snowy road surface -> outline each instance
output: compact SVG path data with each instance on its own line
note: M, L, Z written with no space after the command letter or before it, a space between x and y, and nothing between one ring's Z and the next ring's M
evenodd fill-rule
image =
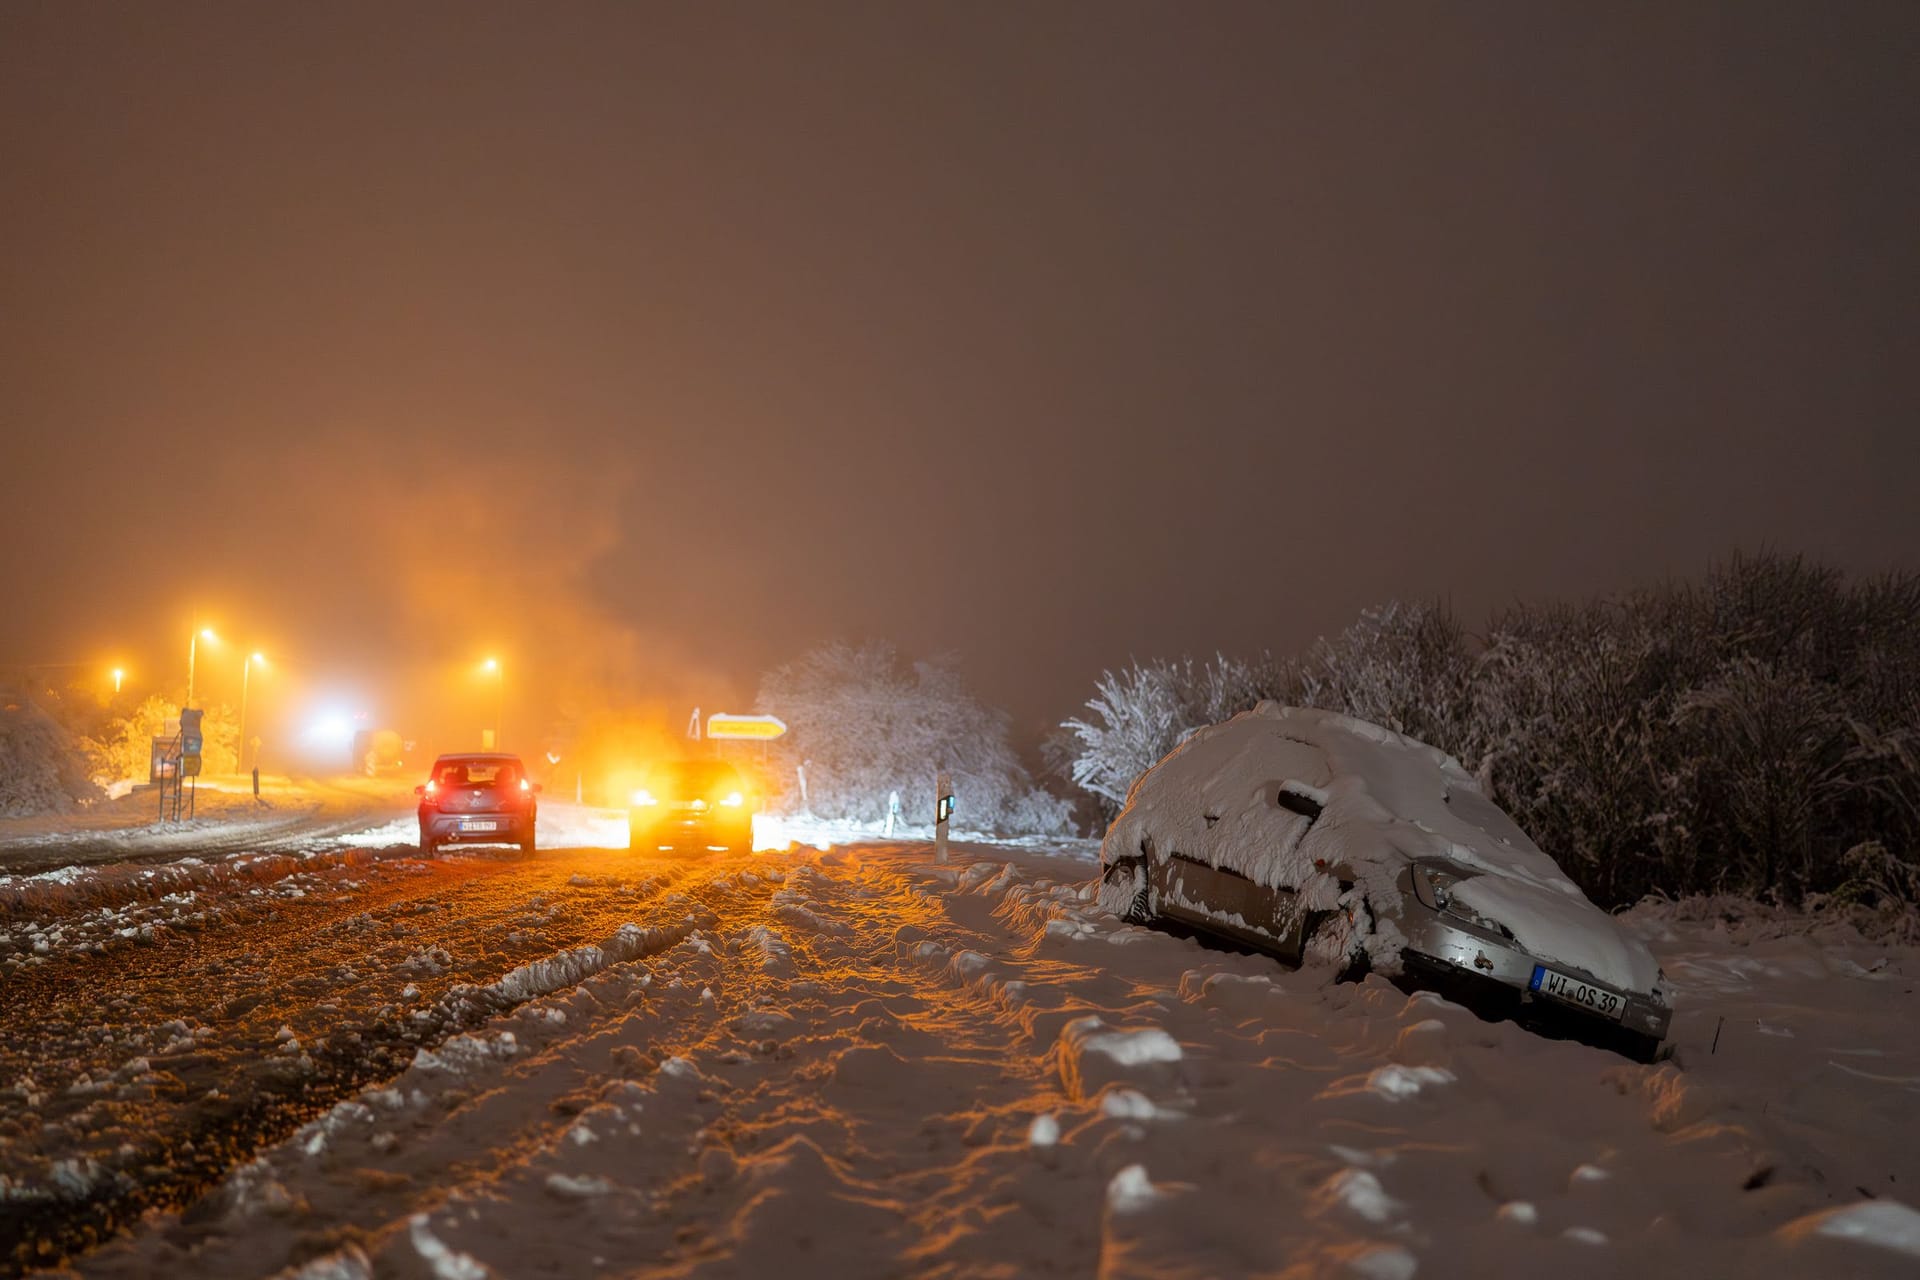
M1920 1048L1913 1020L1917 953L1838 930L1777 937L1650 917L1638 921L1679 987L1678 1062L1642 1067L1582 1045L1548 1040L1374 978L1352 985L1116 922L1092 904L1087 860L976 846L935 867L923 845L672 861L588 848L419 859L408 848L342 844L313 856L208 860L174 888L112 866L35 897L0 898L0 1241L13 1271L62 1262L82 1276L517 1277L521 1276L1506 1275L1910 1275L1920 1268Z
M256 799L247 778L197 779L192 820L160 820L159 796L150 789L123 795L81 813L0 819L0 875L25 875L114 861L156 861L174 858L297 848L411 815L414 803L409 784L392 779L339 778L326 780L265 778L262 795Z

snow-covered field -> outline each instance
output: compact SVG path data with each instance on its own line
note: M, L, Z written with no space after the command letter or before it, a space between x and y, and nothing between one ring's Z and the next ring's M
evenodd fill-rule
M965 845L939 866L922 843L674 861L599 849L459 854L425 863L402 847L357 848L188 890L144 935L100 934L75 915L0 915L0 1172L0 1225L17 1266L100 1225L133 1229L68 1264L89 1276L873 1275L1912 1275L1920 1265L1920 1152L1911 1138L1920 1082L1916 949L1872 942L1850 929L1697 919L1670 908L1630 916L1678 987L1675 1060L1650 1067L1497 1023L1374 977L1353 985L1117 922L1094 904L1087 856Z
M405 810L411 839L413 799L406 786L390 779L265 779L261 796L255 797L246 778L206 779L195 790L192 818L162 819L156 792L123 793L80 814L0 819L0 877L67 871L80 866L137 858L151 859L293 848L382 825Z

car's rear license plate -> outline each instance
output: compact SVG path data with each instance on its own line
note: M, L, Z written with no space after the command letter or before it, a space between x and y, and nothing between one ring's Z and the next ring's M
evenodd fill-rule
M1529 987L1535 992L1578 1007L1602 1017L1618 1021L1624 1013L1624 998L1616 993L1588 982L1558 972L1541 965L1535 965Z
M476 820L471 819L462 821L460 830L470 832L494 831L498 829L499 824L493 820Z

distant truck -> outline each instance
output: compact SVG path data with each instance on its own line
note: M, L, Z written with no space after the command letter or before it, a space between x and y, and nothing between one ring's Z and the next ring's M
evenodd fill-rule
M353 740L350 765L353 770L370 778L404 772L407 766L406 755L412 744L405 741L397 731L388 728L356 731Z

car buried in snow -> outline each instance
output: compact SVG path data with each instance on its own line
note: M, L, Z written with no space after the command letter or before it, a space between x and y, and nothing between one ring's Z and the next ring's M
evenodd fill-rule
M1196 732L1137 780L1102 845L1100 899L1106 909L1135 924L1173 924L1274 954L1284 961L1380 972L1406 986L1436 990L1482 1011L1551 1027L1644 1061L1655 1056L1671 1022L1671 1003L1664 976L1647 946L1589 901L1451 757L1402 734L1337 713L1265 702L1253 710Z

